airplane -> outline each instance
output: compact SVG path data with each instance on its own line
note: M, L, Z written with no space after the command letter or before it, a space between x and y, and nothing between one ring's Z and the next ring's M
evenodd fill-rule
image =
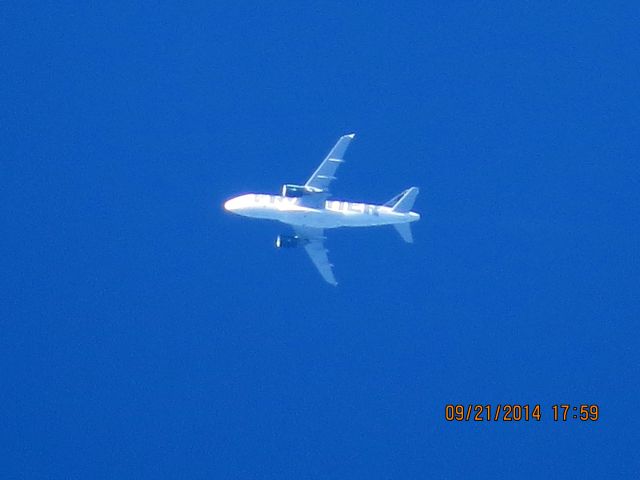
M333 286L337 285L324 243L325 238L324 229L343 227L363 227L393 225L405 242L412 244L413 240L410 223L420 220L420 214L411 211L419 191L417 187L408 188L382 205L355 203L337 200L328 200L331 195L329 188L339 165L344 162L344 155L355 134L349 134L341 137L320 165L304 185L284 184L280 195L274 195L250 193L231 198L224 203L224 209L235 214L253 218L275 220L292 226L294 235L278 235L275 242L276 248L289 248L303 246L315 266L325 281Z

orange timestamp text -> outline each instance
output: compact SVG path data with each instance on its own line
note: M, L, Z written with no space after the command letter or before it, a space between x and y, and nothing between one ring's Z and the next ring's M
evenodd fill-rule
M445 420L451 422L470 422L496 422L541 421L543 417L543 409L540 404L445 404ZM597 421L600 417L600 410L597 404L581 404L577 405L565 404L556 404L551 406L551 418L555 421L561 421L565 422L571 420L584 421Z

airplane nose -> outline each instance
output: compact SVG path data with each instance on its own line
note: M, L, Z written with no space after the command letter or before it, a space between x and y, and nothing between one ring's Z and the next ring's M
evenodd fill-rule
M225 210L234 213L239 214L243 211L244 207L244 201L243 197L233 197L225 202L224 205Z
M231 200L227 200L224 204L224 209L228 211L233 212L235 207L235 203L237 203L233 201L236 199L229 199Z

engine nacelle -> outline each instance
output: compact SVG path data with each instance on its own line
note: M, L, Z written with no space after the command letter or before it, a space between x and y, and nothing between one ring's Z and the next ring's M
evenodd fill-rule
M278 235L275 244L276 248L292 248L298 245L300 239L296 236Z
M292 236L286 235L278 235L275 244L276 248L292 248L296 247L300 245L304 245L309 241L296 235Z
M289 184L282 185L282 197L298 198L303 196L322 192L322 190L317 188L305 186Z

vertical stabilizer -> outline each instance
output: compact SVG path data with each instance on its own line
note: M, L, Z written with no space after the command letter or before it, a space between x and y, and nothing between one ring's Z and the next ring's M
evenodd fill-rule
M391 207L393 211L401 213L406 213L410 212L413 206L420 189L416 187L411 187L393 198L384 204L386 206Z

